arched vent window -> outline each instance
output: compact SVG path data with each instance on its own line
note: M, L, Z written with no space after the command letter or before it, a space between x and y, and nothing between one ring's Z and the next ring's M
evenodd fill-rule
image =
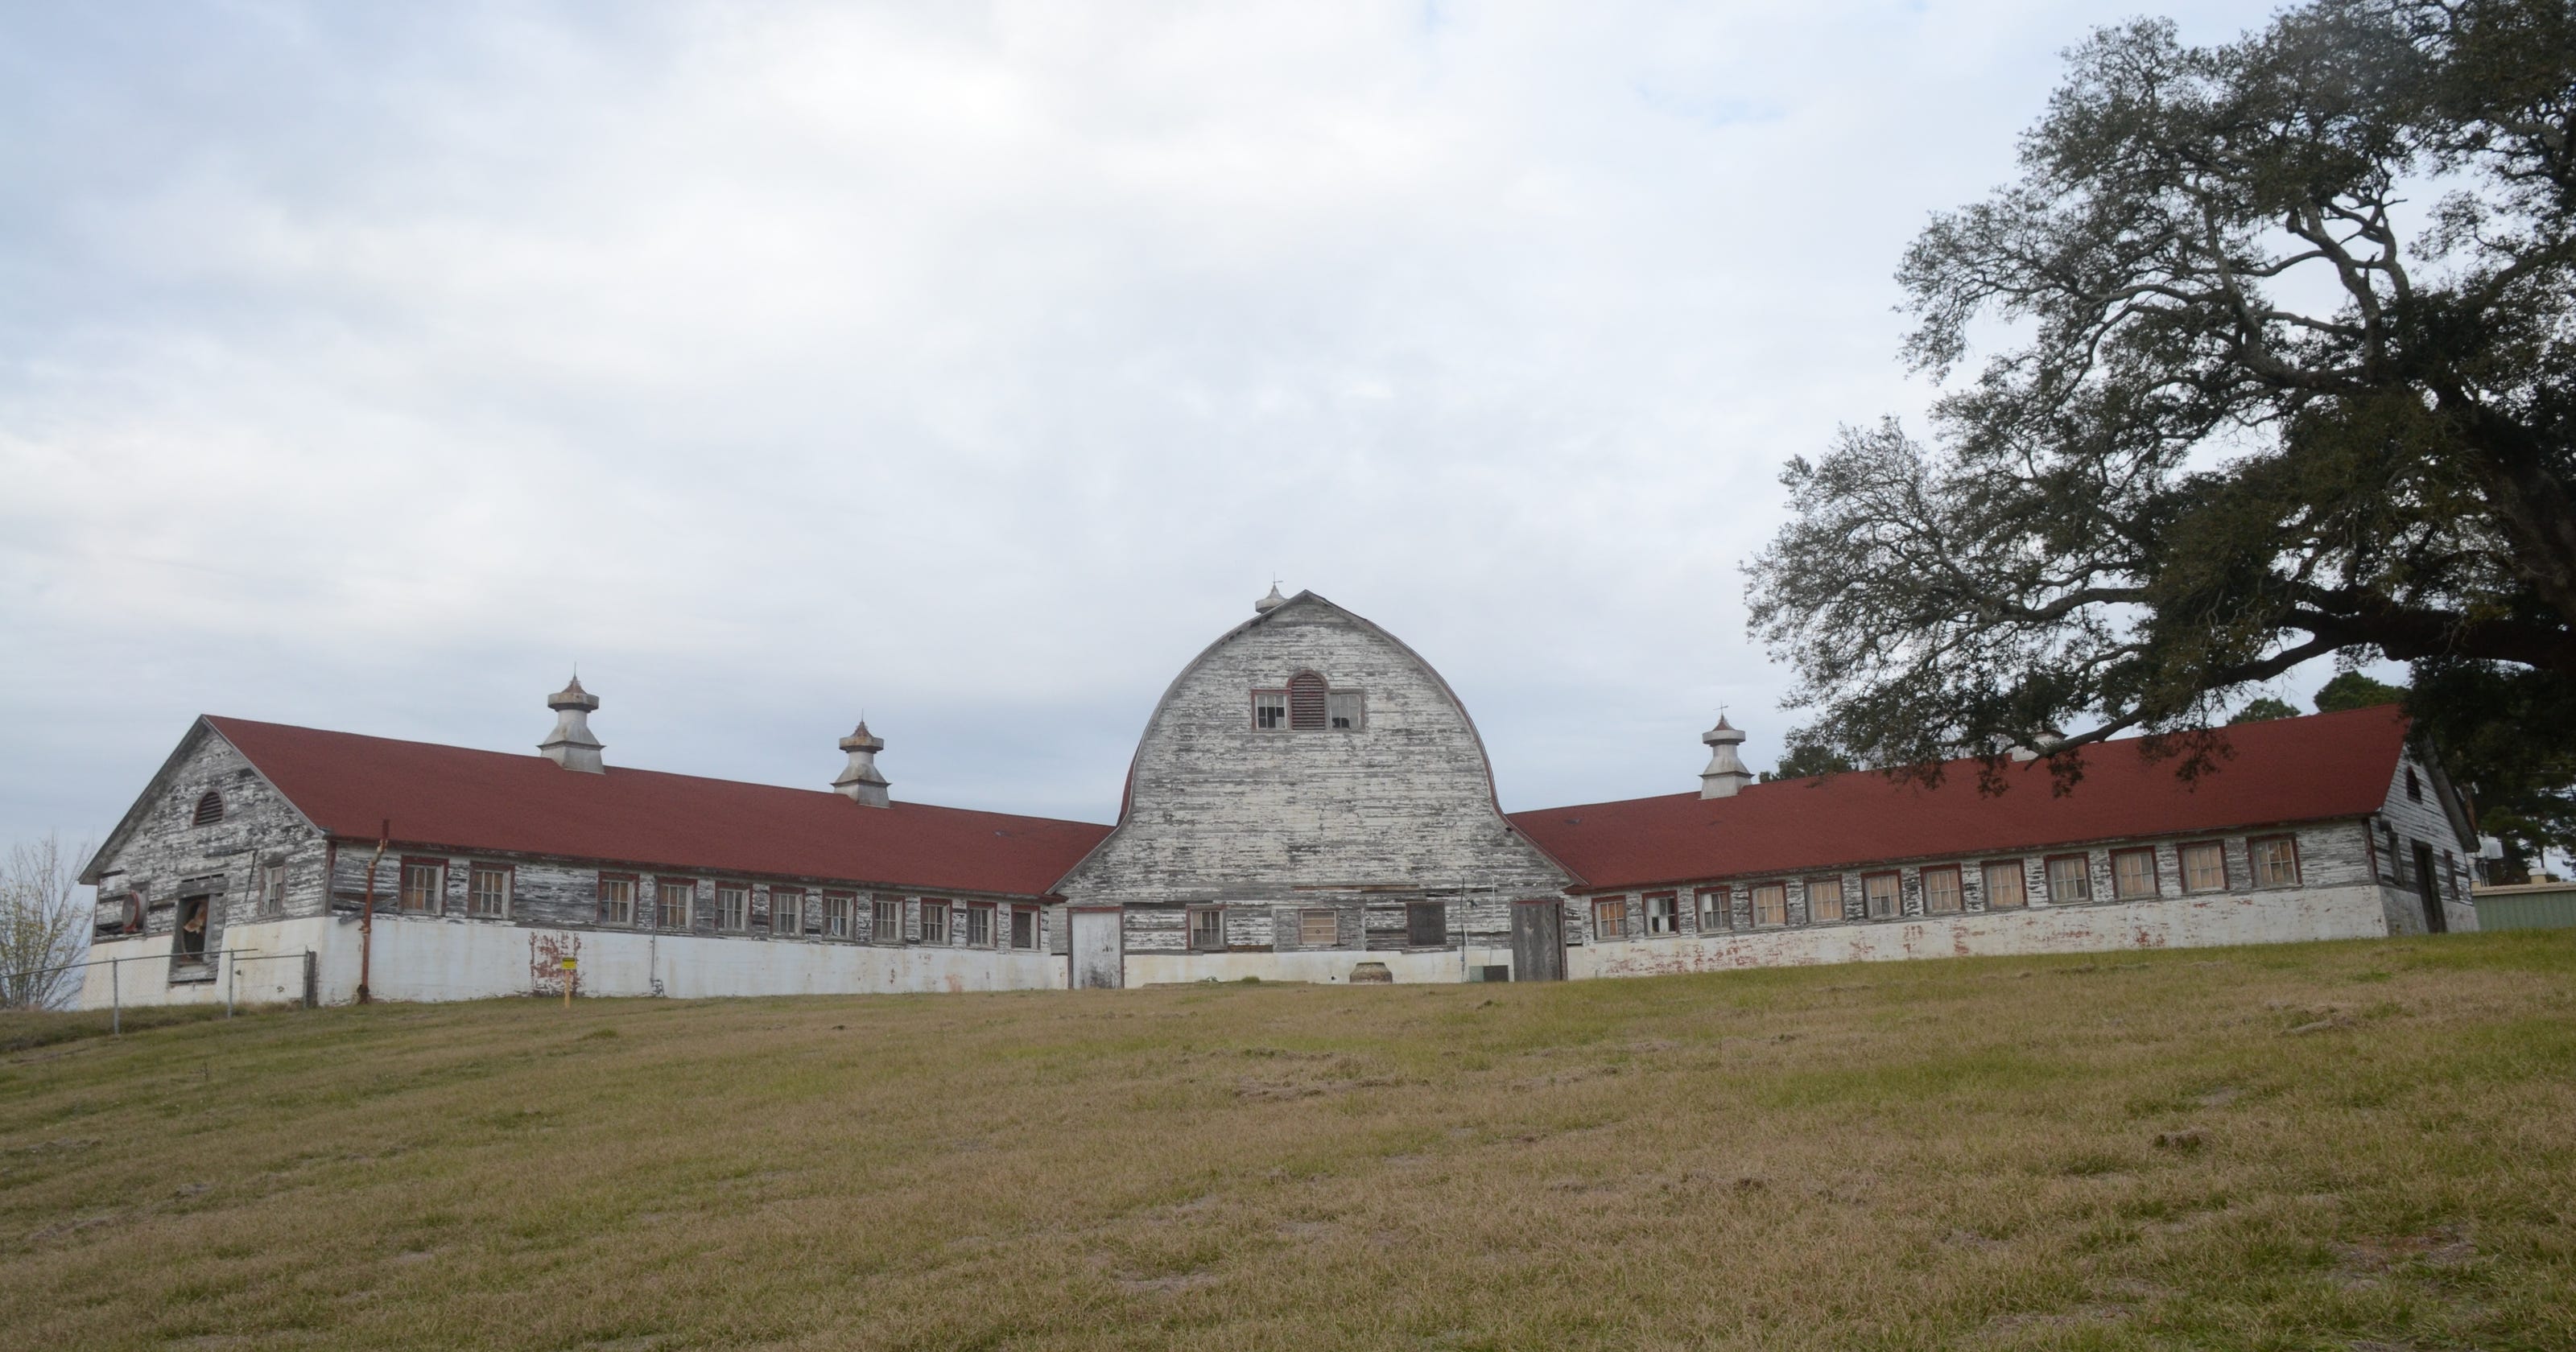
M192 826L206 826L220 822L224 816L224 803L217 791L209 790L198 799L193 812Z
M1323 677L1313 671L1302 671L1291 677L1287 684L1290 727L1296 730L1320 730L1326 728L1327 683Z

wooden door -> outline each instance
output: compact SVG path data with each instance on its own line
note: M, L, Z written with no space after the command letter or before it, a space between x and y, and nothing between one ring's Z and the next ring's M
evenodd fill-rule
M2441 880L2436 870L2434 850L2430 845L2418 842L2413 845L2418 887L2428 932L2438 934L2447 932L2447 921L2441 898Z
M1114 908L1070 910L1071 986L1076 989L1117 988L1123 985L1123 911Z
M1550 981L1564 979L1563 928L1563 904L1558 898L1520 899L1512 906L1513 981Z

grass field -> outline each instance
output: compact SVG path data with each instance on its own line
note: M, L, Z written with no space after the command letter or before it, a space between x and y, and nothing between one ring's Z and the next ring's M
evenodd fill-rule
M2071 959L1963 960L1536 986L1344 988L1235 986L1096 993L379 1007L166 1022L112 1041L91 1015L0 1021L0 1343L22 1348L1319 1348L1789 1347L2558 1349L2576 1339L2576 931Z

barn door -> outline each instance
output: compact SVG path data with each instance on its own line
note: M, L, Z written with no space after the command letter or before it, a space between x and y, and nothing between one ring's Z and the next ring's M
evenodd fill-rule
M2418 887L2428 933L2446 933L2447 923L2441 899L2441 881L2435 870L2434 851L2430 845L2418 842L2413 847Z
M1517 900L1512 907L1512 979L1516 981L1550 981L1564 979L1562 923L1564 907L1558 898Z
M1076 909L1070 911L1071 986L1076 989L1121 987L1123 983L1123 911L1114 909Z

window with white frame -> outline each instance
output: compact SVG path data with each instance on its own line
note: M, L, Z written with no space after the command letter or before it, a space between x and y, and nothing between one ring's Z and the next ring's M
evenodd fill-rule
M1327 693L1328 729L1339 731L1357 731L1362 729L1365 719L1365 704L1362 691L1331 691Z
M2111 854L2113 893L2116 900L2135 900L2155 897L2159 891L2155 855L2152 848L2114 850Z
M1733 929L1731 889L1725 887L1697 888L1698 924L1701 931L1710 932Z
M900 899L877 898L871 902L871 942L883 944L901 943L903 938L902 910Z
M2225 890L2228 885L2224 848L2220 842L2197 842L2183 845L2178 852L2182 885L2186 892L2212 892Z
M925 944L945 944L949 942L949 921L950 909L947 901L924 897L920 903L920 941Z
M600 924L631 925L635 917L636 880L633 876L601 874L597 884L597 917Z
M730 932L743 932L748 930L750 889L747 885L719 883L715 889L716 906L720 928Z
M1752 922L1757 929L1785 926L1788 919L1788 898L1786 882L1767 882L1754 885L1750 890Z
M657 929L668 931L686 931L693 927L694 880L664 877L656 880L654 924Z
M1674 892L1648 893L1643 898L1646 933L1651 936L1666 936L1678 934L1680 929L1678 898Z
M1844 894L1843 879L1838 876L1809 877L1805 882L1808 923L1814 924L1838 922L1844 919Z
M1188 944L1193 951L1223 951L1226 947L1223 912L1220 907L1193 907L1188 914Z
M492 865L475 865L471 869L467 908L469 916L481 918L505 918L509 915L513 872L510 868Z
M1334 947L1339 943L1338 912L1330 909L1308 909L1298 912L1298 946L1308 948Z
M1989 910L2019 908L2027 903L2027 883L2022 860L1988 861L1982 868L1985 906Z
M848 894L825 893L823 897L824 927L827 937L845 939L853 936L853 916L854 898Z
M1892 872L1865 874L1862 879L1865 908L1870 919L1898 918L1902 911L1900 874Z
M2084 855L2063 855L2049 858L2046 864L2048 899L2052 905L2066 905L2088 902L2092 899L2089 857Z
M1963 908L1962 880L1960 870L1954 865L1923 868L1920 875L1924 911L1927 915L1959 913Z
M992 903L972 902L965 908L966 926L965 942L969 947L986 948L993 947L995 907Z
M407 859L402 862L399 905L404 912L433 913L440 909L444 885L445 862L436 860Z
M1287 693L1283 690L1253 691L1253 713L1255 730L1279 731L1287 729Z
M800 889L772 888L770 895L770 932L775 937L801 937L804 931L803 914L804 895Z
M1628 937L1629 909L1625 896L1596 899L1593 906L1595 938L1599 941L1621 940Z
M2300 870L2295 838L2287 835L2249 839L2248 845L2253 883L2259 887L2284 887L2300 885Z
M276 918L284 915L286 886L286 867L282 864L268 864L260 869L259 913L265 918Z

